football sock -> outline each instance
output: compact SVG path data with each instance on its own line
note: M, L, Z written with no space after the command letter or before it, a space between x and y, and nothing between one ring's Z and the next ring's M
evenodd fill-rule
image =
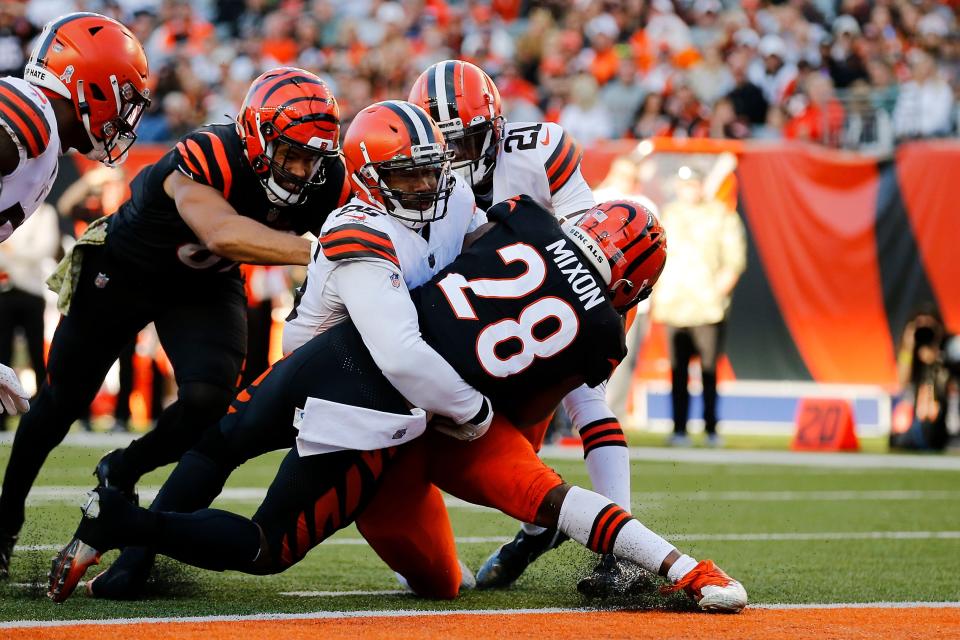
M559 528L568 536L600 554L613 553L617 556L631 560L650 572L657 574L663 561L674 549L673 545L640 523L624 510L600 494L575 486L569 490L561 507L559 518Z
M543 527L538 526L534 524L527 523L523 523L521 527L522 531L527 534L533 536L539 535L548 530Z
M594 490L598 493L609 498L615 503L627 509L631 508L630 499L630 461L625 437L617 418L607 418L590 423L579 430L583 441L585 462Z
M690 571L698 564L697 560L688 555L684 554L675 561L668 571L667 577L670 582L675 583L682 579Z

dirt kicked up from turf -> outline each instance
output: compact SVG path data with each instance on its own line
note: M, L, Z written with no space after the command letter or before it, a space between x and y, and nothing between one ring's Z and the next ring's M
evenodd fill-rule
M748 639L791 640L799 638L863 639L886 638L909 639L960 638L960 609L916 607L910 608L749 609L733 616L658 612L584 612L501 614L398 615L345 618L309 618L278 620L232 620L201 622L142 622L23 628L0 628L0 638L15 640L74 638L86 637L101 640L226 640L280 638L284 640L351 639L391 640L405 638L448 640L468 637L472 640L547 637L552 639L621 638L741 640Z

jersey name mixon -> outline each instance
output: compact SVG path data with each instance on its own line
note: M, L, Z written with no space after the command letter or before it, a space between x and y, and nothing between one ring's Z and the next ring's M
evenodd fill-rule
M567 243L563 238L545 247L550 251L555 264L560 268L561 273L567 276L568 281L584 306L584 310L589 310L605 301L603 293L589 269L581 262L575 251L567 248Z

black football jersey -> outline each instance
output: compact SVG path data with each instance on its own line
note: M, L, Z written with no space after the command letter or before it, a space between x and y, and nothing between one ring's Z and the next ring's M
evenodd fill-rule
M329 213L345 203L350 197L349 184L342 160L327 169L325 182L300 205L281 207L270 202L258 178L245 156L241 140L234 124L215 124L202 127L185 136L157 162L144 168L131 182L131 196L110 219L107 243L113 253L148 271L172 274L229 271L235 264L212 253L205 247L178 213L175 203L164 191L163 184L172 171L180 171L195 181L218 190L240 215L251 218L274 229L301 234L310 231L318 231Z
M577 246L565 234L552 214L525 195L498 204L488 211L489 220L498 223L428 283L411 292L420 316L421 330L426 341L457 370L466 381L491 399L496 409L519 406L532 395L558 388L580 374L591 387L605 381L626 353L623 320L610 303L605 284Z

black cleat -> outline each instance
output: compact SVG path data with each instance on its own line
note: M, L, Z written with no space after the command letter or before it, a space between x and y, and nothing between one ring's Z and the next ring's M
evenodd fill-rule
M139 505L139 499L135 489L135 482L118 477L117 469L120 465L120 459L123 454L123 449L115 449L104 455L97 464L93 474L98 480L97 488L114 488L120 491L128 501L135 505Z
M128 509L135 509L120 491L114 488L97 488L89 493L89 498L82 510L82 518L73 538L52 560L49 582L48 597L56 603L62 603L71 595L89 567L100 562L101 554L120 545L113 543L114 537L113 532L122 527L124 512Z
M512 541L505 544L490 556L476 574L476 589L507 588L516 581L530 564L545 552L556 548L569 538L557 529L549 529L537 535L528 534L521 529Z
M0 532L0 579L7 579L9 576L9 568L14 549L18 536Z
M127 600L136 599L140 597L149 578L155 557L155 553L144 547L127 547L108 569L98 574L87 582L86 587L88 595L95 598L111 600Z
M644 593L657 593L658 583L655 577L647 571L630 561L616 558L613 554L604 554L591 574L581 579L577 584L577 590L586 597L602 599L612 597L638 595Z

